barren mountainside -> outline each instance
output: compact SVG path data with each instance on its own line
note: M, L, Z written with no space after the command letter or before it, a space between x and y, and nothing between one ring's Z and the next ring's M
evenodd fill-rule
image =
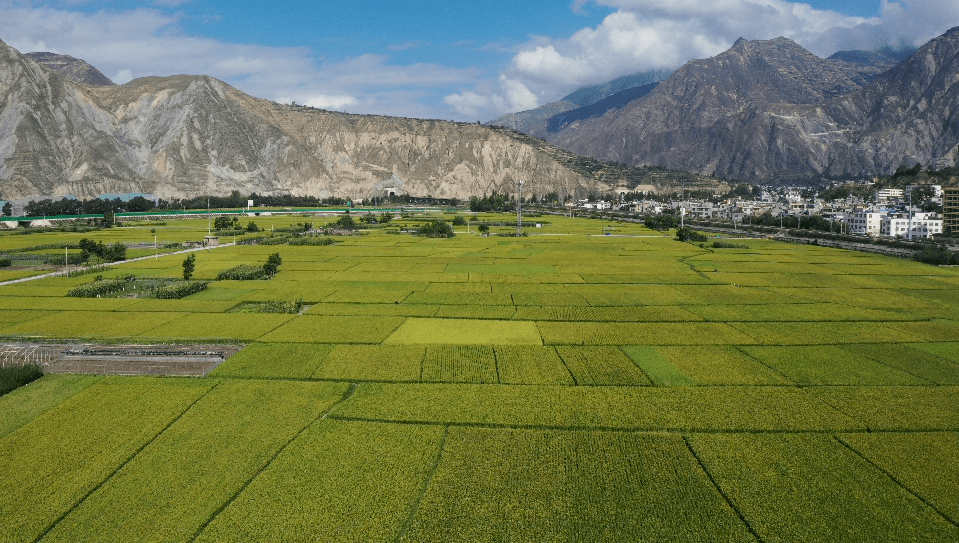
M889 71L878 73L882 65L818 58L786 38L751 42L740 39L729 51L710 59L689 62L648 94L604 115L574 122L547 139L567 150L601 160L619 162L632 166L649 165L751 181L781 180L817 177L855 177L890 173L903 163L942 166L955 166L959 136L955 114L959 104L959 29L954 29L927 44Z
M91 197L106 193L143 192L166 198L249 192L363 198L389 191L424 196L466 198L494 191L513 192L517 179L525 180L527 194L568 193L603 190L607 187L576 173L554 158L547 144L532 145L508 132L474 124L343 114L258 100L208 76L185 76L138 79L124 85L105 87L78 85L0 42L0 196L7 199L35 196L65 196Z

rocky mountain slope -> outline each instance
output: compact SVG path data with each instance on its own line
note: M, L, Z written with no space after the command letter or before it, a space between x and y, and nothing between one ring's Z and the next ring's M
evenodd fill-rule
M34 52L23 55L54 71L71 81L93 86L112 86L116 84L86 61L69 56L46 52Z
M611 104L618 104L617 107L638 97L639 89L652 89L659 82L665 79L671 74L670 70L660 69L621 77L603 84L581 88L557 101L546 104L532 110L507 114L484 124L495 126L502 126L543 139L548 139L549 133L557 131L555 125L568 125L567 118L583 119L600 115L609 110ZM569 117L564 116L568 111Z
M0 42L0 195L7 199L41 196L93 197L105 193L147 192L167 199L208 194L227 194L231 191L362 198L387 191L424 196L466 198L494 191L513 192L517 178L525 181L526 194L568 193L606 190L607 186L572 170L560 158L568 154L540 142L533 145L518 134L473 124L342 114L303 107L285 106L251 97L216 79L200 76L142 78L120 86L98 87L77 84Z
M959 104L959 58L959 27L925 45L900 64L880 74L882 63L856 62L851 59L820 59L786 38L754 42L739 40L730 50L714 58L689 62L648 94L606 114L573 123L546 137L549 141L576 153L633 166L650 165L752 181L785 180L820 176L847 177L890 173L904 162L943 166L956 164L957 128L955 113Z

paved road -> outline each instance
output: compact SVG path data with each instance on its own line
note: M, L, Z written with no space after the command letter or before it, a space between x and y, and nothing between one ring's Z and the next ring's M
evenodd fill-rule
M0 286L25 282L42 278L62 276L66 274L63 270L44 274L27 277L0 282ZM216 246L185 249L169 253L163 253L158 256L167 256L201 251L233 246L235 243L225 243ZM102 266L112 266L132 262L147 260L156 257L147 256L132 259L102 264ZM81 268L77 268L72 271L74 271Z

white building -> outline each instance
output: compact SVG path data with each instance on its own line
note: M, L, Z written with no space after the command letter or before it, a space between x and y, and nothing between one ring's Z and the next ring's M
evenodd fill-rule
M850 234L855 234L875 236L880 235L881 229L881 221L886 214L874 211L859 211L848 215L848 230Z
M882 189L875 192L875 203L884 203L889 201L893 199L902 199L904 195L903 189Z
M913 239L928 238L942 233L943 229L943 220L930 213L915 213L911 219L912 227L910 232L910 219L908 215L900 214L893 216L887 216L882 219L880 230L881 235L893 237L898 236L908 239Z

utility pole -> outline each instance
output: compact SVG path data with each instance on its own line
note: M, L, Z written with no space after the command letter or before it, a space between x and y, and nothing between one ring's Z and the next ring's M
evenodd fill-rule
M522 232L522 188L524 183L522 179L517 182L517 227L516 231L518 237Z
M208 197L208 236L212 236L212 221L210 211L210 200Z
M913 190L910 190L909 197L909 212L908 235L908 239L911 241L913 238L913 215L912 196Z

